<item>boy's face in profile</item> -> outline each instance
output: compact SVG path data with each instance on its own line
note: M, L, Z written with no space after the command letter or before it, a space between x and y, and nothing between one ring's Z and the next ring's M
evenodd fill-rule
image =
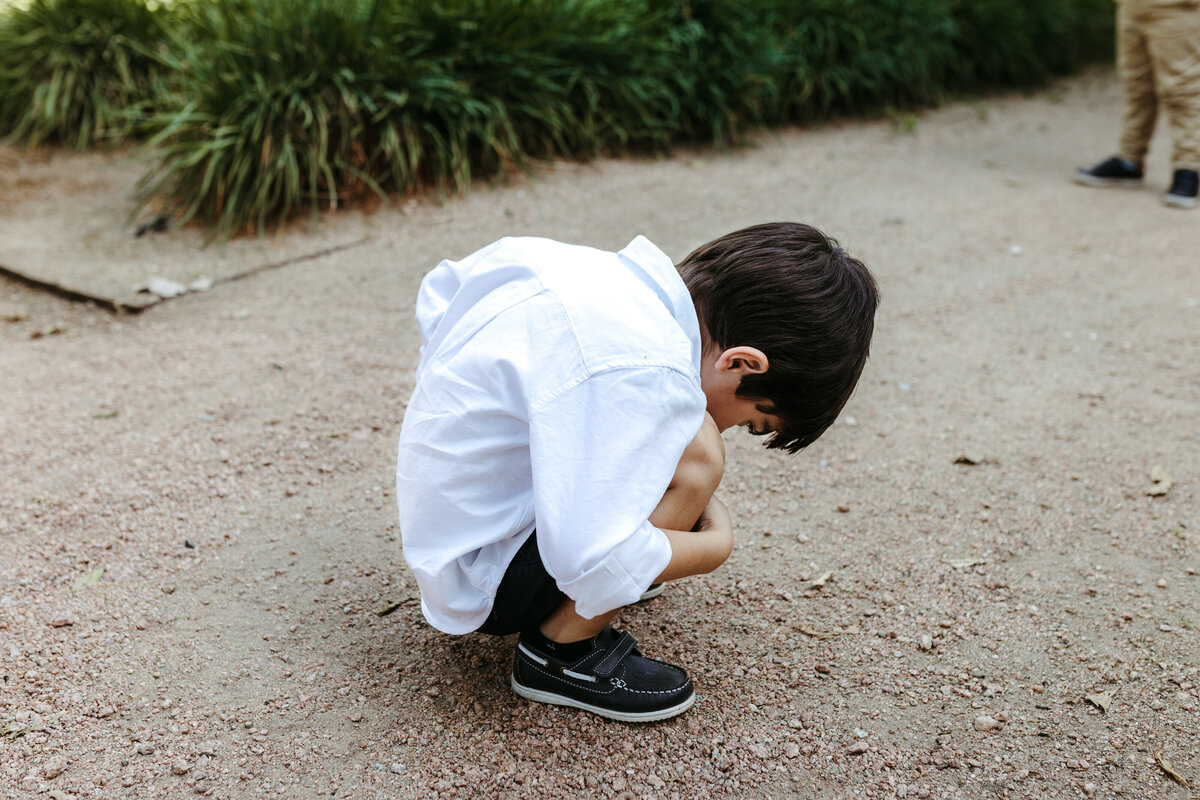
M737 389L744 375L766 372L769 364L765 354L753 347L738 346L719 352L705 352L701 366L701 384L707 400L707 410L721 432L731 427L746 426L752 434L761 435L775 430L778 425L777 417L759 409L759 405L770 405L767 401L738 396Z

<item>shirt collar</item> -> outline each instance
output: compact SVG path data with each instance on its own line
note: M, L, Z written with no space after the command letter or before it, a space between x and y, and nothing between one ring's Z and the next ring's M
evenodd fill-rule
M672 314L688 337L692 347L692 361L698 372L700 367L702 345L698 320L691 295L671 259L655 245L640 234L619 252L619 256L633 267L650 288L654 290Z

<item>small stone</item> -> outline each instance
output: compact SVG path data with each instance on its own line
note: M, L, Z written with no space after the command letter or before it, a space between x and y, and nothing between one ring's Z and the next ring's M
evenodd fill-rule
M784 745L784 755L788 758L794 758L798 756L800 752L799 746L793 742L789 742Z
M1097 787L1094 783L1088 782L1082 786L1083 791L1086 795L1090 796L1094 795L1097 790Z
M59 628L73 626L76 621L71 615L64 615L62 616L53 618L48 623L50 627Z
M398 775L404 774L406 770L405 766L398 762L393 762L390 767L390 773Z
M349 720L354 723L362 722L363 718L363 714L356 712L349 716Z
M144 288L140 288L139 291L148 292L164 299L178 296L184 294L188 291L188 287L182 283L158 276L151 278L147 283Z
M201 756L215 757L220 743L216 740L206 740L201 743L198 751Z
M849 755L861 755L869 751L869 745L864 741L860 741L851 745L845 752Z
M837 506L837 511L840 513L848 513L850 510L850 506L844 503Z
M42 769L42 774L45 779L49 780L57 777L66 770L69 763L65 757L59 756L55 756L47 760Z
M927 651L932 650L933 646L933 640L932 635L926 633L919 636L918 646L920 650Z
M195 549L196 547L195 543L190 539L184 539L184 547L188 549Z
M173 594L176 590L176 586L168 584L161 587L161 591L165 594Z
M1000 722L994 718L987 715L981 715L974 718L973 725L975 730L984 732L994 730L1000 726Z
M155 753L155 747L151 744L143 742L136 745L136 752L140 755L149 755Z
M180 776L185 775L189 772L189 766L185 761L177 760L172 765L171 769L173 774Z

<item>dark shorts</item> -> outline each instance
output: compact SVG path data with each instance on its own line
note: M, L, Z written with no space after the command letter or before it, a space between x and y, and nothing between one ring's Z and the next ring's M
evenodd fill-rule
M540 556L535 531L518 551L507 569L498 589L490 616L476 631L494 635L506 635L520 632L537 626L568 598L558 587L555 581L547 572Z

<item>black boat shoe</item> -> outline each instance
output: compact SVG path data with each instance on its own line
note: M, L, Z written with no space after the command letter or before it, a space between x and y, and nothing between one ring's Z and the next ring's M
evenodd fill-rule
M591 640L592 650L583 657L570 662L560 661L550 654L541 651L523 636L518 642L511 682L515 693L529 700L578 708L611 719L629 722L648 722L666 719L686 711L696 701L693 684L684 669L659 661L643 657L636 648L636 640L628 633L607 628Z

